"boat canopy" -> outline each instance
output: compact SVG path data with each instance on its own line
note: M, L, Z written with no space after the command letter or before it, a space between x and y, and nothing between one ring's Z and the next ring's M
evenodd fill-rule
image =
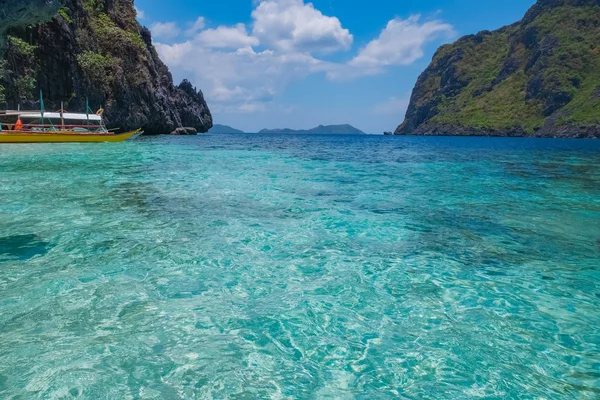
M44 112L43 118L48 119L61 119L67 120L88 121L102 121L102 117L100 115L92 114L87 115L79 113L65 113L61 114L56 112ZM22 118L42 119L41 112L21 112L17 114Z

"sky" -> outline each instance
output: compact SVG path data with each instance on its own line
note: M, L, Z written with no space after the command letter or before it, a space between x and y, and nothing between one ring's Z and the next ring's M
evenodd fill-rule
M319 125L350 124L368 133L392 132L403 120L412 90L419 75L428 65L437 48L462 36L485 30L492 30L520 20L536 0L483 1L479 0L278 0L135 0L139 22L151 29L155 46L162 59L169 67L176 81L186 78L203 91L216 124L225 124L251 133L264 128L308 129Z

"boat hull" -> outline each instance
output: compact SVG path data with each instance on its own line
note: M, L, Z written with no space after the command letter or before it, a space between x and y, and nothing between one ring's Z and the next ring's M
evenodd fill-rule
M6 131L0 132L0 143L85 143L116 142L120 142L137 137L142 133L139 128L138 130L121 134L97 134L85 133L63 132L42 133Z

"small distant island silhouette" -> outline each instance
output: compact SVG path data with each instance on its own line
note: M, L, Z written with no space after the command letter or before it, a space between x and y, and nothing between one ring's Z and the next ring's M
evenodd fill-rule
M282 134L327 134L350 135L364 135L366 133L348 124L344 124L342 125L319 125L318 127L306 130L295 130L287 128L283 129L263 129L257 133Z
M246 133L243 131L239 130L227 125L215 124L214 124L212 128L208 131L209 133L224 134L237 134Z

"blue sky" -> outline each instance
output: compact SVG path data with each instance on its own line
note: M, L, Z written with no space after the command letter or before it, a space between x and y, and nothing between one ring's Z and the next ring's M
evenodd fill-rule
M385 130L392 130L402 122L411 91L419 74L427 67L435 50L444 43L452 42L461 36L486 29L491 30L518 21L535 0L504 0L500 2L476 0L313 0L221 0L217 1L171 0L167 3L154 0L136 0L139 22L151 28L157 49L177 80L188 78L203 91L213 114L215 123L226 124L250 132L266 128L309 128L320 125L349 123L369 133L380 133Z

